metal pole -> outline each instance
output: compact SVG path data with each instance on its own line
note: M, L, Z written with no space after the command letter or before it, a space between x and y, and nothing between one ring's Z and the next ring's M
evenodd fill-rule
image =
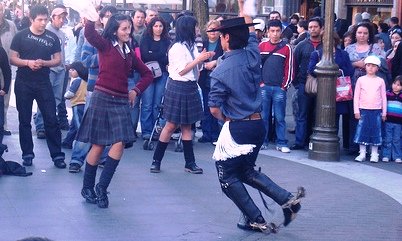
M316 123L313 129L313 133L310 138L308 158L315 160L330 161L340 161L340 153L339 138L337 135L337 130L335 121L336 109L335 110L336 104L335 98L336 90L336 78L339 72L339 67L334 62L333 47L334 4L334 0L327 0L325 5L325 20L323 48L323 55L320 62L317 64L315 72L318 80L318 89L316 105Z

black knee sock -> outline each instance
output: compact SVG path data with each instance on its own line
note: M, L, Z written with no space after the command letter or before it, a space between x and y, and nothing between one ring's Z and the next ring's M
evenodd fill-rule
M195 158L194 156L192 140L182 140L183 146L183 151L186 164L186 165L191 164L195 162Z
M164 142L158 141L153 157L153 160L157 161L161 161L162 160L165 153L165 151L168 145L168 142Z
M107 156L103 170L99 180L99 186L103 187L106 190L110 183L113 176L118 165L120 160L116 160L112 158L109 156Z
M94 188L96 176L96 172L98 167L98 165L93 166L87 162L86 162L84 174L83 187L84 188Z

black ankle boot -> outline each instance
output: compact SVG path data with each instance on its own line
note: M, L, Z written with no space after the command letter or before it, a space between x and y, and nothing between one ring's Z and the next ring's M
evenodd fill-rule
M108 195L106 188L103 187L98 184L100 183L98 183L95 188L96 192L96 197L97 195L96 202L99 208L108 208L109 203L107 193Z
M197 166L195 162L191 163L186 163L185 167L185 171L193 174L201 174L203 173L203 169Z
M152 163L151 167L150 168L150 172L153 173L160 173L160 169L161 161L156 161L155 159Z
M97 197L95 192L93 188L82 188L81 194L82 196L86 201L87 202L92 204L96 204L97 202Z

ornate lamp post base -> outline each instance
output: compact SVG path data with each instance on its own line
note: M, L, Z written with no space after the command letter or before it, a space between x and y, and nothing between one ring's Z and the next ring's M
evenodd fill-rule
M330 46L331 51L324 48L324 56L322 60L317 64L315 72L318 80L318 90L316 104L316 115L315 119L316 121L312 136L310 138L308 157L309 159L325 161L340 161L340 151L339 138L337 135L337 130L335 121L336 117L336 103L335 98L336 90L336 77L339 72L339 68L332 60L332 46ZM332 33L331 31L326 39L332 39ZM328 43L324 43L324 45Z
M336 134L337 129L329 128L322 128L316 127L318 128L314 128L314 134L310 138L308 158L313 160L336 161L340 161L340 151L339 138Z

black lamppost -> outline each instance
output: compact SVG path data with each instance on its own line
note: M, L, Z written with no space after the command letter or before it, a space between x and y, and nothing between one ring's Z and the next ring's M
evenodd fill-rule
M334 10L334 0L325 0L325 20L323 48L323 55L320 62L317 64L315 72L318 80L318 88L316 108L316 121L312 136L310 138L308 158L313 160L332 161L340 161L340 153L339 138L337 135L337 130L335 121L336 109L335 110L336 104L335 98L336 92L336 78L339 72L339 67L334 63L333 50L333 40Z

